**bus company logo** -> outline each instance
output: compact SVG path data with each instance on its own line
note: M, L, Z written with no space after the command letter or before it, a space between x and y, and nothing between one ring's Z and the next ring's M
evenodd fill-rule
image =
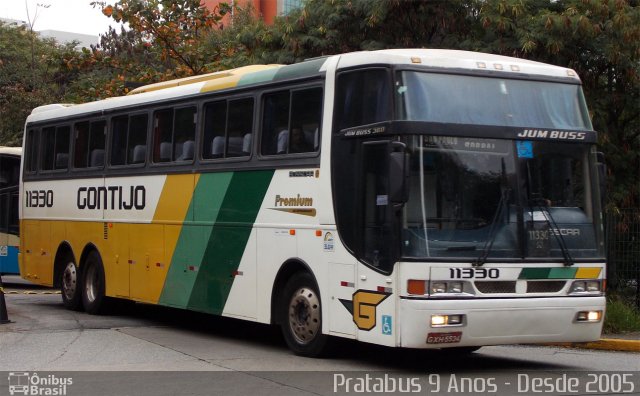
M352 314L354 322L359 329L369 331L376 327L377 319L376 313L378 305L388 297L392 294L391 293L363 290L357 290L352 296L352 301L341 299L339 300L347 310Z
M279 195L275 195L275 208L269 208L273 210L286 212L294 214L315 217L316 213L316 208L308 208L313 206L313 198L309 197L303 197L298 194L296 196L286 197Z
M146 190L144 186L140 185L138 186L129 186L128 191L126 187L118 186L79 187L77 193L77 209L122 210L129 210L133 209L142 210L146 207Z
M586 132L563 131L551 130L525 129L525 130L517 134L518 137L523 138L553 139L570 140L586 140Z
M41 376L37 373L19 372L10 372L8 376L9 390L9 395L48 396L63 396L67 394L68 387L74 383L72 377L60 377L52 374Z

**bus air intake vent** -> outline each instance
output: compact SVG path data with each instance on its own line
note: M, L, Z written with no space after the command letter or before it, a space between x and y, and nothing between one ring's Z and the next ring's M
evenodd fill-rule
M516 281L476 281L475 284L476 288L482 293L485 294L498 293L502 294L507 293L515 293L516 289Z
M567 281L527 281L527 293L556 293L560 291L565 285Z

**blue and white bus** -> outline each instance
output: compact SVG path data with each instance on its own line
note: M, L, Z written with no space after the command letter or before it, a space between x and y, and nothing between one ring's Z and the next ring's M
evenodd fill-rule
M20 176L20 165L22 149L18 147L0 147L0 274L19 274L18 261L19 235L19 204L18 191Z

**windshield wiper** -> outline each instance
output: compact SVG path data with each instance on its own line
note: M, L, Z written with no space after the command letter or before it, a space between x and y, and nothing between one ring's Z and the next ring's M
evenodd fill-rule
M546 199L542 198L532 198L531 203L537 207L540 211L545 219L545 220L550 228L550 232L554 235L562 253L564 260L565 266L570 266L574 265L574 262L567 247L566 248L566 243L555 220L552 215Z
M472 266L482 266L486 261L491 250L497 234L497 220L501 217L505 207L511 190L510 188L507 188L502 191L500 199L492 220L491 225L489 230L489 234L486 240L481 253L477 259L473 263L472 261Z

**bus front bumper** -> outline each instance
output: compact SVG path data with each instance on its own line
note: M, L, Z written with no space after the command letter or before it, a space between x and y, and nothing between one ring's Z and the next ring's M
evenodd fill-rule
M519 298L444 300L433 299L423 300L401 299L400 303L399 336L399 346L411 348L435 348L553 342L582 342L599 340L604 319L604 312L606 304L604 296L589 297ZM460 324L442 326L432 325L432 317L447 315L461 320ZM577 320L578 312L601 311L600 320L592 322L581 322Z

